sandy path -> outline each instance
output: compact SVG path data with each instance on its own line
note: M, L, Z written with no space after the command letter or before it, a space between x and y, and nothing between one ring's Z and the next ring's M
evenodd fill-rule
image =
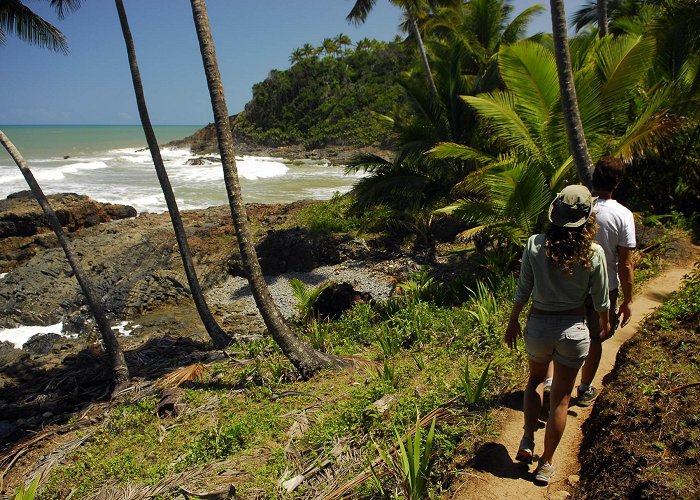
M536 464L529 466L513 461L522 433L523 418L522 411L522 390L513 395L512 408L504 408L496 411L496 418L501 424L500 436L494 441L483 445L477 452L474 468L463 471L458 477L453 499L476 499L480 500L565 498L570 487L568 477L579 474L578 454L582 438L582 426L592 409L573 406L569 409L569 418L565 432L553 460L558 470L552 482L546 487L535 485L532 480ZM604 389L602 378L613 369L619 347L636 332L642 319L665 300L679 285L684 275L692 270L692 263L698 259L699 247L693 247L692 255L686 256L682 263L675 263L658 276L646 283L633 302L631 322L624 328L617 331L613 338L604 343L601 362L594 381L596 387ZM535 436L535 454L543 450L544 429L539 429Z

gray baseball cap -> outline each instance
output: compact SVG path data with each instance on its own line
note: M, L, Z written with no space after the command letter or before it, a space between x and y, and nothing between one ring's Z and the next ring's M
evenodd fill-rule
M555 198L550 205L548 215L549 221L557 226L568 228L577 228L583 226L590 215L595 201L598 197L593 197L588 189L582 185L571 185L564 188Z

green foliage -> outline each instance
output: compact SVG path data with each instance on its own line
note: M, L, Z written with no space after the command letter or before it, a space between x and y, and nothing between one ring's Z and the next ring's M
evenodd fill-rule
M673 322L680 321L690 322L700 320L700 262L692 274L686 277L682 291L675 294L660 307L656 312L654 316L654 320L657 327L664 329L668 329L672 328Z
M41 474L32 480L28 485L23 483L18 486L13 497L11 497L15 500L33 500L35 499L38 487L41 480Z
M184 462L189 465L205 463L226 458L244 447L247 438L251 431L239 422L224 425L218 425L199 434L190 447L189 451L185 455Z
M397 458L395 458L389 453L378 447L379 454L388 467L398 475L405 498L416 500L427 498L429 494L429 480L433 459L432 455L436 421L434 417L424 440L422 436L423 431L420 425L420 419L417 414L414 434L408 433L405 442L400 433L395 429L398 449Z
M404 295L404 299L408 302L424 302L428 301L435 302L439 302L443 295L443 285L428 275L430 270L427 266L423 266L420 271L410 274L408 280L397 284L397 287L403 291Z
M376 339L378 344L386 358L392 357L400 351L402 342L401 337L385 324L383 324L377 333Z
M376 367L376 374L379 379L391 385L394 385L396 380L396 372L395 368L391 365L389 361L385 359L383 363L382 368Z
M459 381L461 391L464 395L467 404L476 404L480 402L482 398L483 391L488 380L490 365L491 367L491 361L487 364L475 385L473 382L468 360L462 372Z
M493 322L493 318L498 312L499 308L499 304L494 294L484 282L478 281L474 290L470 290L472 297L470 301L468 314L474 318L478 327L481 331L486 333L492 330Z
M292 278L289 282L291 288L294 296L297 301L296 305L299 317L302 321L307 322L313 319L313 307L323 290L332 284L332 282L326 282L314 288L307 287L307 285L298 278Z
M393 115L402 112L403 100L397 79L409 66L409 56L402 44L370 41L360 50L346 50L339 58L334 48L339 45L329 39L329 43L323 45L328 57L319 58L313 53L306 58L296 53L294 66L284 71L272 70L265 81L254 85L252 99L234 122L234 129L257 142L272 146L287 144L302 144L310 149L333 144L373 145L388 144L391 126L374 114Z
M350 197L335 193L331 200L315 203L301 209L298 214L298 222L302 227L306 227L312 232L317 234L348 233L357 231L361 225L361 218L352 214L350 210L352 202Z
M313 320L308 323L306 331L308 340L315 349L325 352L327 352L330 347L329 334L329 328L325 322Z

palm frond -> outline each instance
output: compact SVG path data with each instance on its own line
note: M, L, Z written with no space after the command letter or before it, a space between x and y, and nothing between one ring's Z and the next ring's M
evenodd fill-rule
M530 41L524 41L501 49L499 56L499 66L502 77L510 91L517 96L516 105L518 112L529 125L541 130L549 120L552 110L559 100L558 77L554 54L541 45Z
M453 159L465 161L474 161L480 168L495 161L495 157L485 154L483 151L467 146L450 142L440 142L426 153L434 159Z
M207 371L206 367L200 363L196 363L194 364L178 368L162 377L156 382L155 386L160 389L178 387L186 382L199 380L203 378Z
M502 141L506 146L518 149L533 154L538 154L538 148L531 135L529 129L516 111L513 95L507 92L496 92L492 94L482 94L478 96L462 96L463 100L475 109L480 116L485 119L498 140Z
M653 38L627 35L604 39L595 52L597 67L602 77L603 84L600 90L601 102L602 107L611 109L627 102L628 96L646 75L652 63L655 50L655 42Z

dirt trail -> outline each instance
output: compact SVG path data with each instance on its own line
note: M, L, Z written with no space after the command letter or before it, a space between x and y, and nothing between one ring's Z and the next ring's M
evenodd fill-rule
M463 471L458 478L453 499L474 499L481 500L566 498L571 487L569 476L578 476L580 468L578 454L583 435L581 427L590 414L592 407L582 408L575 406L570 407L566 430L554 456L553 462L557 467L557 472L552 482L546 487L534 485L533 480L536 463L529 466L513 461L522 433L523 418L522 411L522 390L513 397L513 407L497 410L495 417L501 424L500 435L495 441L485 444L478 450L473 468ZM672 264L658 276L648 281L636 295L632 310L632 318L629 324L617 332L614 337L604 343L601 362L594 381L596 387L605 390L602 381L603 377L613 369L619 347L636 332L642 319L665 300L680 284L684 275L691 271L700 254L700 247L692 247L687 255L683 255L682 260ZM535 436L535 455L543 450L544 429L539 429Z

